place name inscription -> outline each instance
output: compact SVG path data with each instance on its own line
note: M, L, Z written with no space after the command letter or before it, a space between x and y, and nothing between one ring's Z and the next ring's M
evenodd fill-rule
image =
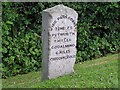
M56 21L55 19L53 23L52 22L52 27L54 27L57 22L62 19L67 19L71 21L73 24L75 28L76 24L73 18L69 16L65 15L60 15L62 16L57 17Z
M62 33L64 32L60 33L61 32L57 33L53 33L49 35L54 38L61 36L70 36L75 35L75 32L66 32Z
M75 46L76 46L74 42L74 38L76 34L75 29L74 31L76 24L73 18L69 16L65 15L62 15L58 17L57 16L56 20L54 20L52 24L51 29L52 33L51 31L49 34L53 42L54 43L56 44L52 45L51 43L50 50L52 50L51 53L53 53L57 56L51 56L49 60L52 61L65 59L76 58L76 55L73 55L75 54L70 51L73 50L69 48L75 48ZM66 24L67 22L71 22L73 23L68 23L68 25L63 25L62 27L61 23L63 23L63 20L66 20ZM60 24L57 24L58 23Z
M75 55L65 55L67 56L58 57L50 58L50 61L59 60L64 59L75 58L77 56Z

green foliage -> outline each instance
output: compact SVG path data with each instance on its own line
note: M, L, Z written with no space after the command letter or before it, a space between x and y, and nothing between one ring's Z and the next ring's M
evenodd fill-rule
M2 56L3 70L3 77L20 74L25 73L27 73L34 70L39 70L37 69L41 67L41 37L37 32L38 29L37 28L35 32L34 28L32 31L31 28L28 28L28 24L32 24L32 22L30 22L30 19L27 19L27 11L26 9L26 14L23 14L19 9L23 7L24 9L24 7L20 5L23 5L23 3L3 3L3 21L2 36L3 40L2 45L3 46L2 48L3 58ZM11 8L14 7L19 7L15 9L13 9ZM39 31L40 33L40 28Z
M16 2L16 3L7 2L3 2L2 4L3 8L3 12L2 19L3 20L2 25L2 54L3 54L2 58L3 66L3 77L20 74L27 73L34 70L38 70L41 66L41 33L42 29L41 26L42 22L41 21L42 15L41 15L43 10L61 3L76 10L79 15L77 28L78 32L77 31L78 36L77 41L77 58L76 63L95 58L106 55L108 53L116 53L120 51L120 33L118 33L120 28L119 21L120 21L119 16L119 10L120 6L118 2L114 3L113 2L109 3L89 3L86 2L82 3L75 2L73 3L69 2L71 3L65 2L67 3L57 2L52 3L42 2L44 3L38 2L24 2L20 3Z

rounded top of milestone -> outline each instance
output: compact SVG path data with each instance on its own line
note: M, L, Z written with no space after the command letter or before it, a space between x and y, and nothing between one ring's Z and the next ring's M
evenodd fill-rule
M77 12L73 9L63 5L64 4L60 4L55 6L54 7L43 10L43 12L47 12L52 14L53 13L69 13L69 12L77 14Z

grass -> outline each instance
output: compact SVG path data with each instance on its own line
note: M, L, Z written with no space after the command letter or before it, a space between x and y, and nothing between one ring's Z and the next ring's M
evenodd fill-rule
M20 75L12 77L7 78L2 80L3 88L118 88L118 59L118 54L114 54L114 55L111 54L104 57L92 60L89 60L82 63L75 64L74 71L75 69L75 73L74 73L70 75L66 75L59 77L55 79L47 80L42 82L41 79L41 69L40 72L32 72L28 74Z

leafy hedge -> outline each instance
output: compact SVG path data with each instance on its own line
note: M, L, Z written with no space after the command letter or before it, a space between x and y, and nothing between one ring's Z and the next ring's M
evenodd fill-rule
M120 22L120 16L119 12L120 7L119 3L91 3L83 2L85 3L72 2L74 3L69 2L65 3L59 2L50 3L46 2L40 3L42 2L27 2L17 3L3 2L2 5L3 9L2 22L3 23L2 30L2 55L3 77L6 78L4 77L20 74L27 73L34 70L39 70L41 66L41 23L42 25L41 18L42 18L41 14L44 9L54 6L61 3L76 10L77 11L79 15L77 28L78 32L77 45L77 58L76 63L95 58L106 55L108 53L118 53L120 50L120 35L119 31L120 27L119 20Z

